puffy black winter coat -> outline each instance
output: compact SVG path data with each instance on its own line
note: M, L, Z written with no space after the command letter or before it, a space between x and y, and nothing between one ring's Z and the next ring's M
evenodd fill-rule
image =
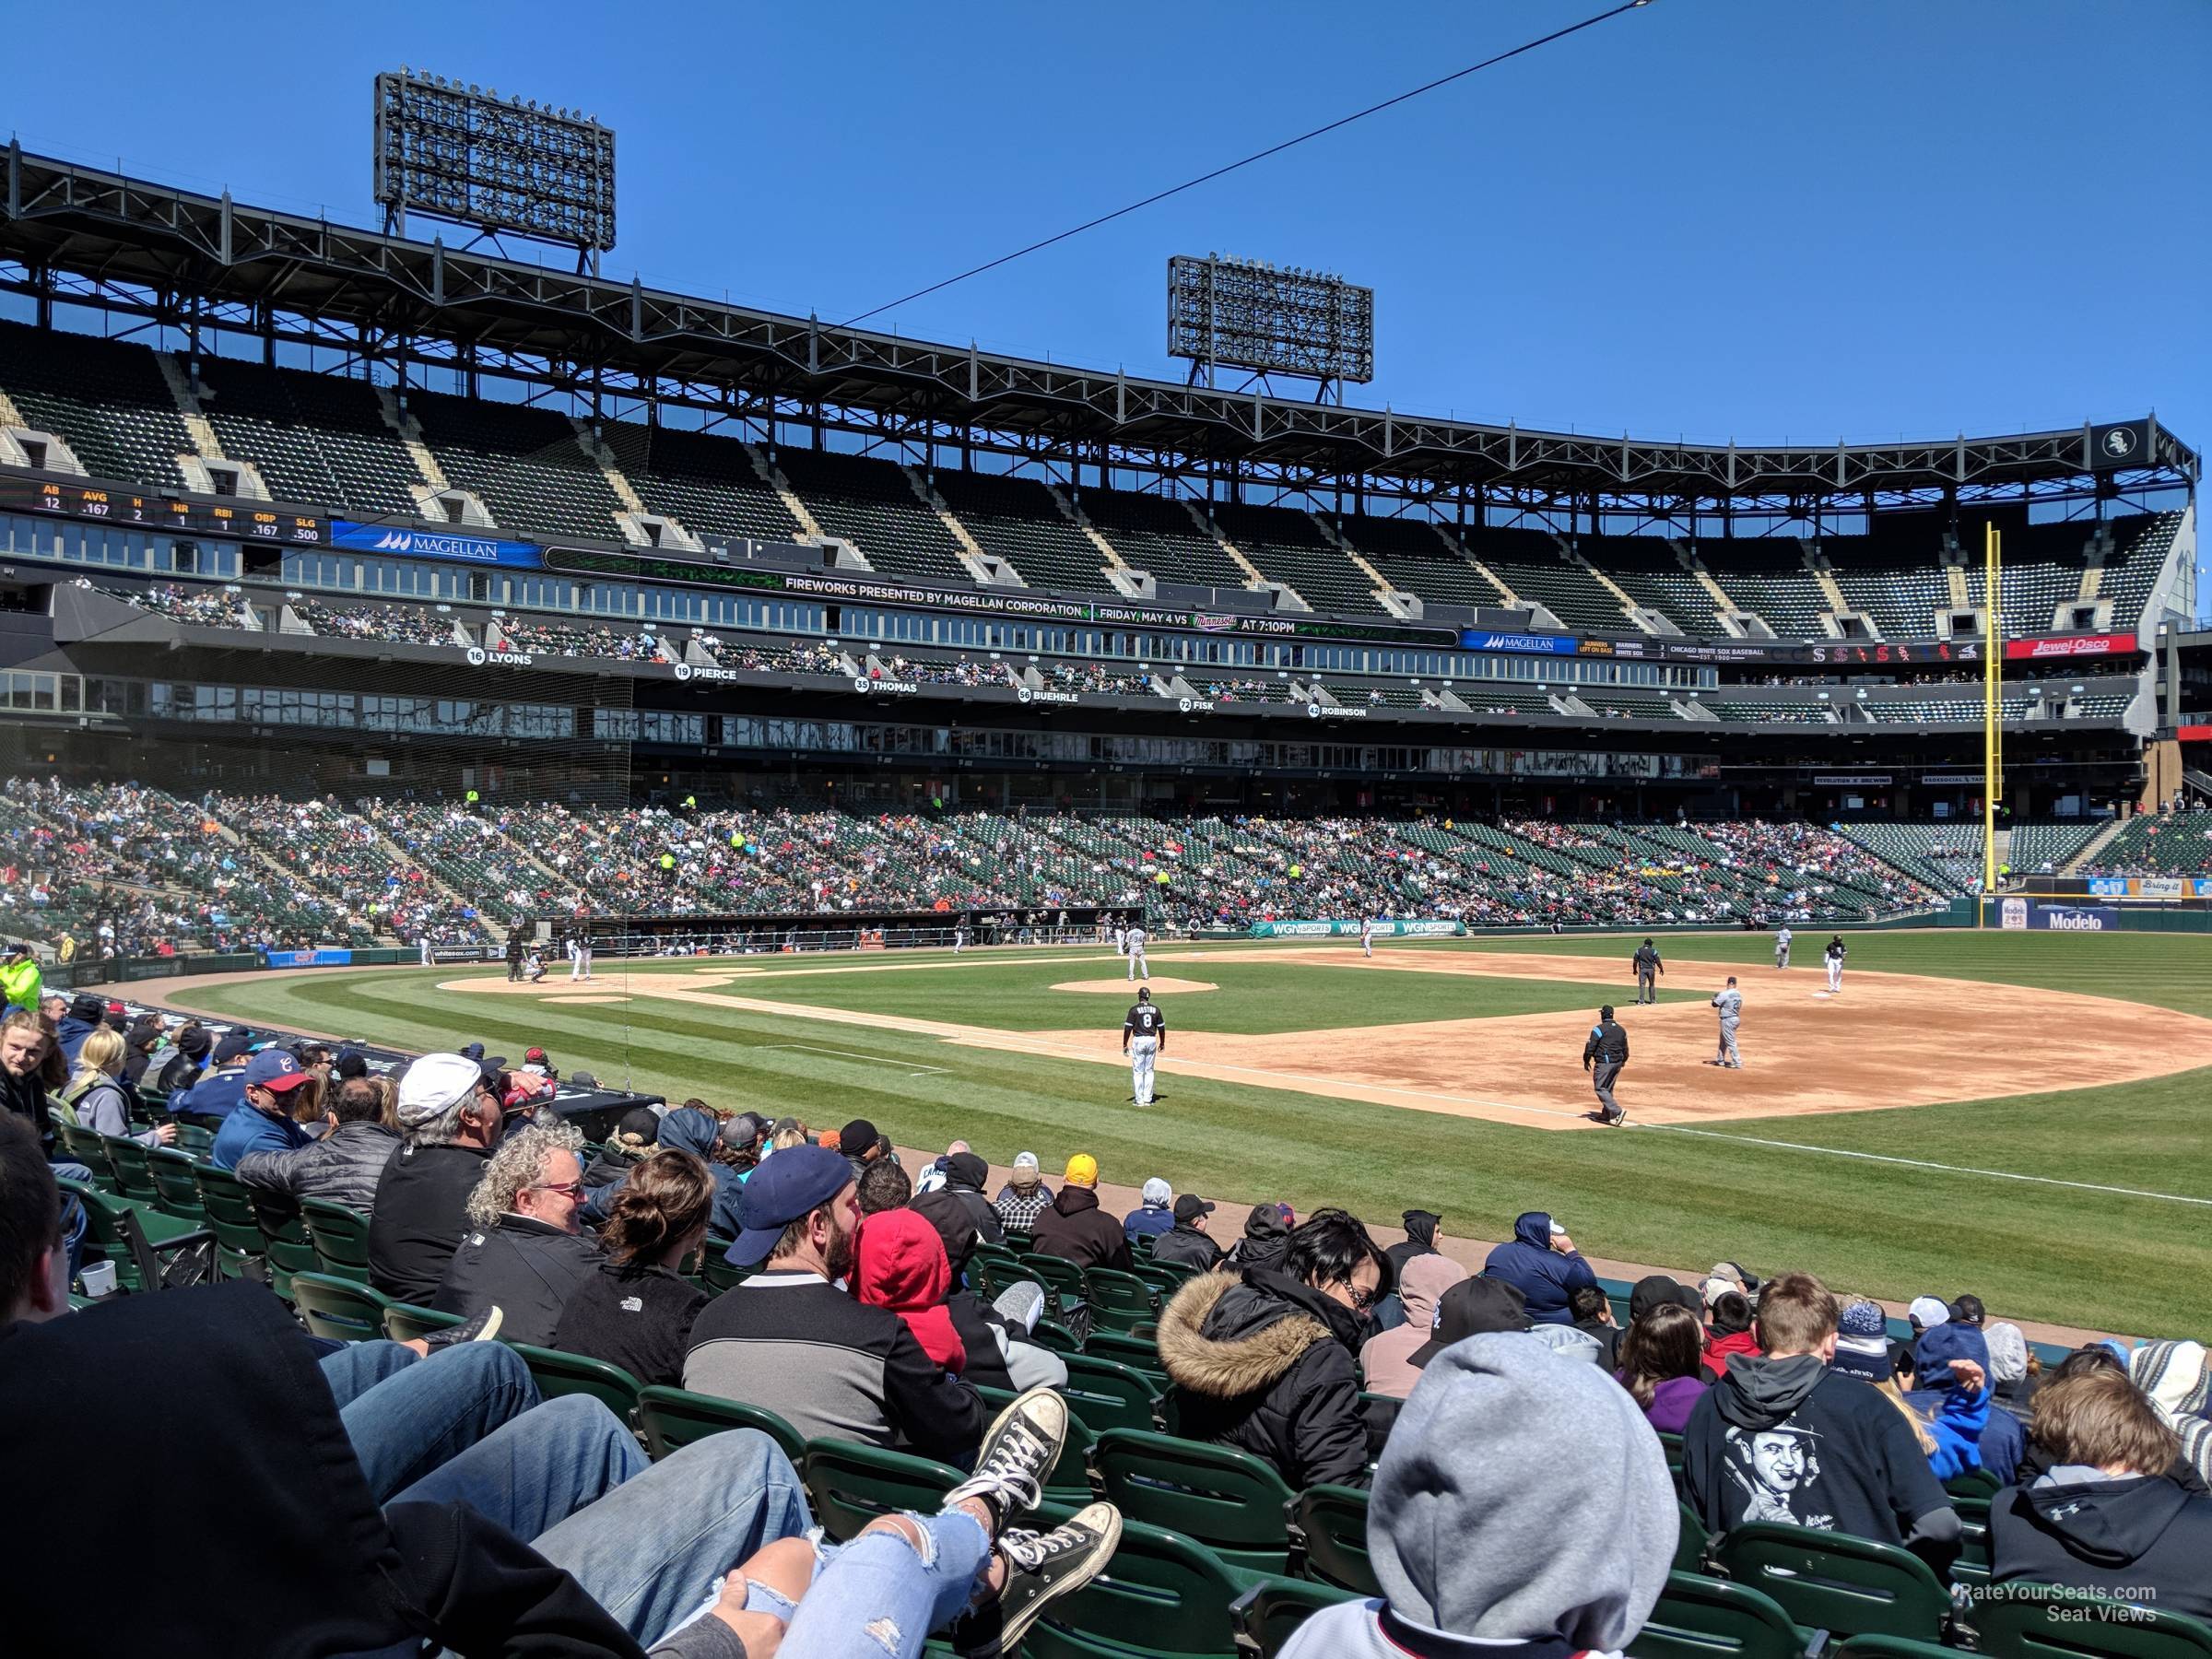
M1359 1325L1352 1313L1303 1284L1269 1269L1253 1267L1239 1277L1224 1273L1206 1274L1183 1285L1163 1310L1157 1339L1162 1363L1179 1390L1180 1434L1254 1453L1277 1468L1294 1490L1326 1481L1364 1488L1369 1484L1367 1430L1360 1408L1356 1351Z
M328 1199L365 1214L371 1213L379 1182L400 1141L395 1133L371 1120L344 1124L321 1139L294 1150L249 1153L240 1159L234 1173L242 1183L297 1198Z

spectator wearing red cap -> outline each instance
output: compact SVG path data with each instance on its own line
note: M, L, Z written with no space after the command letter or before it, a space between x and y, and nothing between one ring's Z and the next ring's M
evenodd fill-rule
M288 1151L306 1146L312 1137L293 1118L294 1092L310 1078L293 1053L272 1047L254 1055L245 1066L242 1079L244 1105L226 1117L210 1150L209 1162L219 1169L233 1170L241 1157L256 1151Z

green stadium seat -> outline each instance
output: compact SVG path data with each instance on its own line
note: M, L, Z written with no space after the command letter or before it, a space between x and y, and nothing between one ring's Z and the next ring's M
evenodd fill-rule
M1124 1332L1137 1324L1156 1321L1159 1310L1159 1294L1155 1288L1135 1275L1109 1269L1092 1268L1084 1275L1085 1296L1090 1307L1094 1328Z
M118 1289L126 1294L159 1288L164 1257L213 1241L213 1232L148 1206L140 1206L87 1183L63 1179L57 1185L78 1197L87 1215L85 1261L104 1260L114 1265Z
M427 1337L431 1332L465 1323L464 1316L397 1302L388 1302L384 1313L383 1333L388 1340L403 1342Z
M1889 1635L1930 1641L1942 1641L1950 1609L1949 1594L1925 1562L1900 1547L1837 1533L1771 1523L1754 1523L1733 1529L1716 1540L1712 1556L1716 1567L1735 1583L1769 1594L1796 1624L1842 1636Z
M1164 1392L1167 1385L1167 1375L1154 1339L1148 1336L1136 1336L1117 1331L1099 1330L1092 1333L1083 1343L1083 1352L1089 1357L1116 1360L1140 1372L1153 1382L1156 1392Z
M212 1148L214 1133L210 1128L179 1118L178 1132L171 1147L194 1159L204 1158Z
M710 1294L717 1294L733 1288L750 1276L750 1270L731 1265L725 1259L729 1242L710 1237L705 1246L700 1276Z
M1944 1483L1946 1492L1954 1498L1991 1498L2001 1488L2001 1484L1987 1468L1976 1467L1955 1476Z
M1087 1352L1062 1355L1069 1372L1068 1382L1061 1391L1069 1406L1102 1434L1112 1429L1152 1430L1159 1427L1157 1409L1159 1395L1154 1382L1144 1373L1116 1360L1091 1357Z
M638 1406L639 1427L645 1436L651 1455L656 1460L712 1433L748 1428L770 1436L796 1467L804 1462L806 1442L784 1418L762 1407L713 1395L662 1385L649 1385L640 1392Z
M271 1288L288 1302L291 1300L290 1282L294 1274L321 1272L321 1263L295 1202L239 1182L248 1200L264 1238L264 1254Z
M112 1185L113 1177L106 1148L106 1137L93 1130L60 1121L57 1115L53 1126L62 1147L70 1158L91 1171L95 1183Z
M1980 1496L1956 1496L1951 1504L1960 1520L1962 1530L1959 1554L1951 1566L1947 1574L1954 1584L1978 1585L1989 1582L1991 1568L1990 1513L1991 1499Z
M1232 1565L1266 1572L1286 1573L1289 1568L1290 1539L1287 1516L1296 1496L1274 1468L1253 1454L1224 1446L1185 1441L1154 1432L1117 1429L1101 1431L1089 1459L1098 1489L1128 1517L1180 1533Z
M1066 1318L1069 1309L1086 1300L1087 1292L1084 1270L1073 1263L1051 1256L1032 1253L1024 1258L1020 1277L1040 1282L1048 1292L1048 1312L1055 1318Z
M523 1357L546 1400L583 1393L598 1399L620 1420L629 1424L634 1418L642 1387L629 1372L609 1362L518 1342L510 1345Z
M930 1514L941 1507L944 1495L964 1477L958 1469L933 1460L855 1442L820 1439L807 1442L802 1470L814 1518L834 1540L846 1542L879 1515L911 1511Z
M218 1241L218 1270L224 1278L264 1278L266 1241L247 1189L229 1171L200 1163L194 1168L206 1222Z
M2212 1625L2183 1614L2160 1610L2151 1604L2097 1597L2088 1593L2014 1580L2005 1584L2003 1598L1977 1598L1971 1615L1980 1651L1997 1659L2212 1659Z
M307 1271L289 1275L290 1297L312 1335L327 1339L351 1342L374 1339L385 1334L385 1315L392 1305L389 1299L360 1281Z
M327 1200L309 1198L301 1201L301 1215L321 1274L366 1283L368 1278L368 1218L347 1206Z
M1641 1630L1626 1645L1627 1659L1801 1659L1807 1646L1783 1607L1773 1598L1746 1585L1674 1571Z
M1257 1659L1270 1659L1283 1649L1299 1626L1312 1614L1337 1602L1364 1599L1359 1594L1327 1584L1308 1581L1271 1580L1250 1588L1230 1604L1230 1614L1239 1652Z
M148 1154L148 1170L156 1188L155 1203L164 1212L190 1220L195 1225L207 1224L194 1163L189 1157L171 1148L156 1148Z
M147 1147L127 1137L105 1136L103 1140L107 1161L113 1174L113 1188L119 1194L135 1201L156 1202L159 1194L150 1170L150 1153Z
M1290 1569L1298 1576L1364 1595L1381 1594L1369 1557L1367 1540L1369 1493L1363 1489L1324 1483L1308 1488L1293 1498L1286 1514L1291 1546Z
M1957 1659L1958 1650L1936 1644L1892 1637L1860 1636L1852 1638L1830 1651L1834 1659Z
M1310 1592L1314 1586L1277 1576L1239 1571L1187 1537L1145 1523L1124 1519L1123 1539L1108 1570L1084 1588L1053 1604L1032 1629L1022 1648L1026 1659L1224 1659L1240 1652L1230 1606L1251 1589L1272 1583L1287 1595ZM1047 1509L1035 1524L1045 1527L1065 1518L1065 1512Z
M1031 1341L1065 1357L1083 1353L1083 1340L1065 1325L1052 1319L1041 1317L1030 1332Z
M1004 1234L1003 1247L1010 1253L1026 1257L1035 1247L1034 1236L1029 1232L1007 1229Z
M1678 1500L1679 1526L1677 1548L1672 1566L1676 1571L1695 1572L1701 1571L1711 1535L1697 1512L1686 1502Z

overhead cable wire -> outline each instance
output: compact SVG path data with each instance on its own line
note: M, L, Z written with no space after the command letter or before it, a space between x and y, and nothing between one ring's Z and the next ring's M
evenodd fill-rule
M849 327L1008 264L1218 179L1499 65L1559 41L1649 4L1649 0L1625 0L1619 5L1310 130L927 286L850 317L837 326Z

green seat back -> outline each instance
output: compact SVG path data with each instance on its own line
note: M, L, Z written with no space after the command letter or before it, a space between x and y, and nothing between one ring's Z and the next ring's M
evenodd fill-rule
M1839 1647L1829 1650L1835 1659L1958 1659L1958 1650L1936 1644L1893 1637L1860 1636L1850 1639Z
M156 1189L155 1203L164 1212L192 1220L196 1225L207 1225L194 1168L190 1157L172 1148L156 1148L148 1154L148 1171Z
M1771 1595L1795 1623L1839 1636L1889 1635L1940 1641L1949 1606L1948 1594L1925 1563L1903 1548L1837 1533L1771 1523L1754 1523L1732 1529L1715 1544L1715 1563L1734 1581Z
M241 1183L263 1237L262 1253L271 1288L288 1301L291 1300L291 1279L299 1273L319 1273L323 1267L294 1200Z
M390 1300L385 1308L383 1332L388 1340L403 1342L425 1337L432 1332L465 1323L464 1316Z
M855 1442L817 1439L806 1443L803 1472L813 1516L834 1540L848 1541L871 1521L882 1515L912 1510L927 1515L940 1510L944 1494L963 1478L959 1471L936 1461Z
M1052 1604L1024 1641L1025 1659L1116 1659L1172 1655L1177 1659L1228 1659L1238 1652L1230 1605L1253 1585L1253 1575L1238 1575L1224 1561L1188 1538L1148 1524L1124 1518L1122 1540L1109 1569L1088 1585ZM1043 1527L1065 1516L1049 1511L1036 1524Z
M598 1399L620 1420L626 1424L632 1422L642 1386L628 1371L603 1360L516 1342L511 1345L524 1359L546 1400L583 1393Z
M1121 1331L1097 1330L1083 1343L1083 1352L1089 1357L1117 1360L1150 1379L1156 1392L1163 1392L1167 1384L1166 1372L1154 1338L1135 1336Z
M1672 1566L1675 1571L1696 1573L1701 1568L1710 1535L1700 1516L1687 1502L1677 1500L1679 1526L1677 1547Z
M1293 1543L1293 1560L1300 1576L1363 1595L1381 1594L1368 1553L1367 1534L1369 1494L1363 1489L1324 1483L1298 1493L1288 1508L1288 1521Z
M1011 1253L1026 1257L1034 1248L1035 1242L1033 1235L1026 1231L1009 1229L1004 1232L1004 1248Z
M1961 1523L1960 1552L1950 1567L1949 1577L1954 1584L1982 1584L1989 1582L1991 1567L1990 1498L1979 1496L1954 1496L1951 1503Z
M171 1147L190 1157L203 1158L212 1148L214 1134L211 1130L199 1124L179 1120L177 1135Z
M58 1115L53 1120L53 1125L61 1145L69 1157L91 1171L95 1182L104 1184L111 1182L113 1178L106 1149L106 1137L92 1129L61 1121Z
M2001 1484L1990 1471L1982 1467L1976 1467L1955 1476L1944 1483L1946 1493L1955 1498L1990 1498L2001 1488Z
M1063 1355L1070 1377L1061 1392L1068 1406L1101 1434L1114 1429L1153 1430L1158 1427L1156 1413L1159 1393L1156 1383L1143 1373L1115 1359L1090 1357L1087 1352Z
M1079 1355L1083 1350L1083 1341L1069 1328L1052 1319L1040 1317L1030 1335L1033 1342L1064 1356Z
M321 1273L366 1283L368 1276L369 1218L349 1207L329 1200L310 1198L302 1200L300 1220L304 1225Z
M367 1285L348 1278L302 1271L289 1275L290 1298L314 1336L349 1342L374 1339L384 1335L385 1317L391 1300Z
M2003 1659L2212 1659L2212 1627L2189 1616L2158 1609L2154 1604L2103 1599L2084 1592L2016 1581L2005 1583L2003 1598L1977 1599L1971 1618L1983 1653Z
M108 1165L112 1172L115 1191L125 1197L150 1202L158 1200L159 1193L151 1171L149 1148L128 1137L103 1137Z
M1155 1320L1158 1312L1158 1291L1136 1275L1109 1269L1092 1268L1084 1276L1085 1294L1090 1307L1094 1325L1104 1330L1125 1331L1138 1324Z
M1274 1468L1248 1453L1223 1446L1180 1440L1154 1431L1102 1430L1090 1456L1091 1469L1103 1494L1129 1517L1182 1534L1233 1565L1280 1574L1288 1570L1290 1541L1286 1515L1295 1496Z
M1232 1625L1241 1637L1240 1650L1267 1659L1281 1652L1300 1625L1319 1609L1338 1602L1361 1598L1354 1593L1324 1583L1270 1578L1244 1592L1230 1607Z
M652 1456L656 1460L712 1433L746 1428L762 1432L774 1441L796 1468L803 1463L806 1447L804 1439L784 1418L762 1407L713 1395L662 1385L650 1385L640 1391L638 1418Z
M733 1288L751 1276L751 1269L734 1266L725 1260L730 1242L710 1237L704 1250L700 1275L710 1294L717 1294Z
M1674 1571L1641 1630L1626 1645L1627 1659L1798 1659L1806 1649L1788 1616L1772 1598L1746 1585Z
M1068 1414L1068 1430L1061 1454L1044 1480L1046 1501L1066 1503L1078 1508L1091 1500L1092 1493L1089 1473L1089 1453L1099 1437L1071 1408ZM995 1416L1018 1397L1014 1392L979 1385L973 1387L988 1411Z
M194 1168L204 1212L223 1253L257 1260L264 1254L266 1241L248 1191L230 1171L201 1163Z

